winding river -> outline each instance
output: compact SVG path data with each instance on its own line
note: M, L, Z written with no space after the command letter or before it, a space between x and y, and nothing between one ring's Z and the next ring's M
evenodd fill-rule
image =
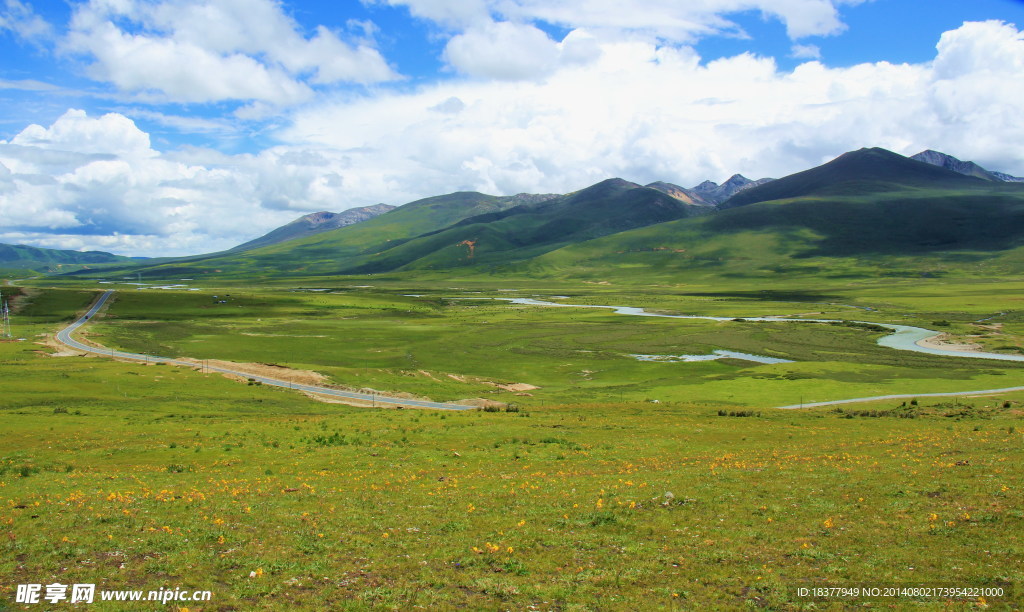
M936 355L1009 361L1024 361L1024 355L1015 355L973 351L962 351L927 347L920 344L921 341L940 335L942 332L912 326L862 321L851 322L873 325L890 329L893 333L882 337L876 342L881 346L896 349ZM720 317L697 315L673 315L648 312L642 308L624 306L571 304L551 302L528 298L456 298L459 299L490 299L506 301L516 304L550 307L592 308L611 309L617 314L637 316L684 319L697 319L717 321L728 321L740 318L745 321L836 323L843 321L835 319L799 319L775 316L755 317Z
M853 321L886 328L892 330L891 334L882 337L876 342L881 346L896 349L936 355L1010 361L1024 361L1024 355L1011 355L974 351L961 351L921 346L921 341L941 335L941 332L912 326L859 321ZM1024 391L1024 386L1004 388L951 392L908 394L896 394L795 404L775 407L777 409L798 409L881 400L906 399L929 397L948 397ZM700 319L718 321L733 320L737 317L718 317L694 315L671 315L648 312L642 308L617 306L567 304L550 302L528 298L483 298L508 301L512 303L546 307L564 307L612 309L616 314L639 316L685 319ZM833 319L799 319L767 316L769 317L741 317L746 321L796 322L834 323L842 321Z

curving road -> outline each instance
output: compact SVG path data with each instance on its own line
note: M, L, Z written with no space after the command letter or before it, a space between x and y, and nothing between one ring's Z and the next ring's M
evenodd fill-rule
M391 398L384 396L347 391L318 386L299 384L219 367L206 366L206 370L241 376L267 385L292 389L341 398L360 400L378 404L446 410L472 410L476 407L447 403L432 402L423 400ZM87 345L74 339L73 333L85 324L95 315L114 292L107 289L82 317L57 333L56 338L59 342L76 350L98 355L145 362L162 362L195 368L198 364L171 358L125 352L107 348Z

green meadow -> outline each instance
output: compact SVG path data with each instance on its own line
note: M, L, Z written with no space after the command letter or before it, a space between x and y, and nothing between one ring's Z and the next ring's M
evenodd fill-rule
M138 290L119 284L116 300L86 328L86 337L105 346L163 356L268 363L320 372L335 384L449 400L484 398L504 407L460 412L381 409L322 403L288 390L248 384L187 368L86 357L53 357L39 341L76 317L105 286L37 281L15 301L15 342L1 342L0 557L0 609L14 609L15 584L94 583L100 588L212 590L213 599L188 610L297 609L837 609L854 604L800 598L800 586L931 585L983 587L1022 583L1024 393L858 404L809 410L773 410L777 405L882 394L969 390L1023 385L1022 364L899 352L875 344L882 332L867 326L628 317L600 309L536 307L483 298L532 297L569 303L638 306L665 313L742 317L776 315L931 326L1011 354L1021 344L1020 283L1011 279L784 282L756 292L738 281L701 285L643 283L624 276L608 284L471 276L455 280L425 276L308 279L259 289L239 283L186 291ZM736 359L686 363L642 362L630 355L706 354L717 348L793 360L771 365ZM1013 596L944 603L1010 609L1020 599L1019 586ZM854 602L877 607L940 605L942 599ZM537 388L519 392L496 387L517 382ZM89 608L119 610L125 606L99 603Z
M353 282L255 291L242 286L200 291L139 291L124 285L105 315L89 326L90 337L106 346L159 356L270 363L319 372L338 385L396 393L403 392L440 401L480 398L524 406L599 401L675 401L758 409L807 402L881 395L999 388L1023 385L1024 363L927 355L877 346L876 340L887 333L852 321L906 323L962 335L986 335L991 348L1017 354L1021 315L1014 312L1017 284L890 283L884 288L860 285L810 291L784 288L765 293L704 287L648 288L581 285L534 291L510 284L458 283L413 285ZM637 306L661 313L730 317L725 321L626 316L609 309L534 306L508 303L504 298L533 297L571 304ZM709 355L718 349L791 361L769 365L736 358L681 363L641 361L634 355ZM849 321L845 324L744 321L743 317L778 315ZM982 329L976 321L994 316L1000 330ZM537 388L523 392L498 388L518 384ZM985 298L990 291L1003 291L1003 297Z

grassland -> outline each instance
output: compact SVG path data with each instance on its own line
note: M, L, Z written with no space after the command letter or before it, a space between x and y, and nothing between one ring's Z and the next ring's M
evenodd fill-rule
M596 401L678 401L759 409L798 403L887 394L999 388L1019 385L1024 364L918 354L876 346L880 332L856 326L626 317L605 309L550 308L513 304L492 298L537 294L508 286L413 287L392 283L357 285L351 282L316 287L317 291L222 289L195 292L121 291L105 316L90 325L92 337L106 346L159 356L271 363L322 373L337 385L408 393L440 401L480 398L525 406ZM974 321L996 315L1004 327L991 343L1012 353L1017 342L1013 284L1002 280L1003 298L981 299L995 285L934 285L891 283L885 288L838 286L812 293L781 289L773 293L704 290L700 287L662 288L656 296L629 287L579 286L562 302L640 306L663 312L734 317L780 315L906 323L928 327L938 321L946 332L964 334L983 331ZM634 355L708 354L719 348L794 361L771 365L733 359L690 363L641 362ZM495 384L539 387L525 393L502 389ZM925 304L929 311L910 310Z
M977 320L997 315L1007 342L1015 341L1017 286L1012 280L775 286L772 292L751 291L739 284L666 286L518 283L477 277L462 281L338 280L313 293L231 286L195 292L124 291L91 330L103 344L142 352L276 363L321 371L339 383L415 392L440 400L479 396L516 404L518 412L378 410L320 403L289 391L248 385L185 369L79 357L53 358L31 341L71 319L96 293L83 288L33 289L17 305L17 334L30 340L0 344L4 448L0 450L3 604L12 607L14 584L92 582L109 589L175 587L213 590L215 600L201 609L560 609L811 609L796 587L856 583L982 585L1021 582L1024 486L1021 394L901 405L895 402L808 411L772 411L799 396L950 390L1020 385L1019 366L894 352L874 345L877 332L856 327L628 318L600 310L538 308L463 297L568 295L576 303L633 305L675 312L736 317L777 313L924 324L942 319L951 332L969 333ZM712 347L786 356L797 363L760 366L749 362L643 363L624 354L706 352ZM521 382L541 387L522 397L490 384ZM1010 608L1010 598L985 604Z

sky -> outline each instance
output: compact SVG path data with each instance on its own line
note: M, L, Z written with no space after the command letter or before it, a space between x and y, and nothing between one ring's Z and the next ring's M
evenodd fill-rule
M189 255L231 248L309 212L342 210L379 203L398 204L461 190L500 195L571 192L613 176L644 184L660 180L688 187L740 173L749 178L779 177L824 163L846 151L877 145L908 156L930 148L1009 174L1024 175L1024 2L1012 0L429 0L0 0L0 243L145 256Z

